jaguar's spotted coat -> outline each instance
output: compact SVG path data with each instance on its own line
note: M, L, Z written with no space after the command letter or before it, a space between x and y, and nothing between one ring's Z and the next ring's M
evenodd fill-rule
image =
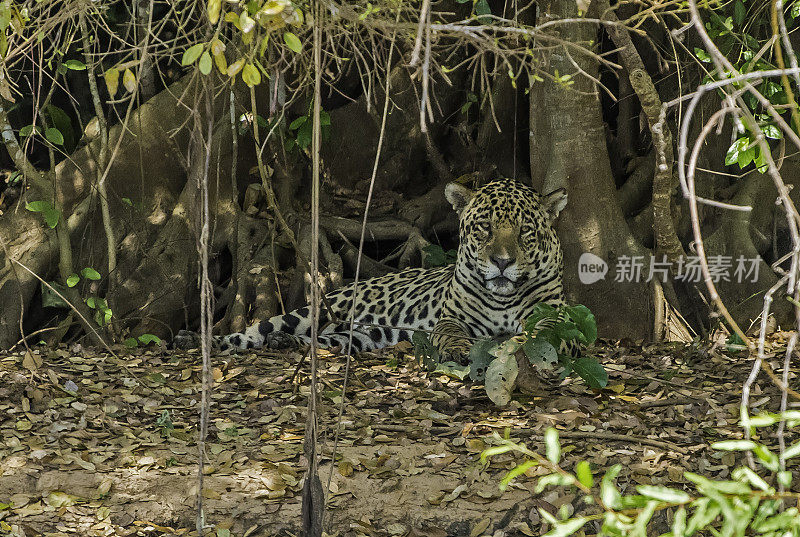
M446 196L460 216L460 244L455 265L428 269L415 268L365 281L359 284L357 291L350 285L328 294L327 301L340 321L331 321L326 307L321 308L319 344L324 347L346 346L348 341L348 319L353 299L356 294L355 325L353 344L355 350L371 350L409 339L415 330L435 330L431 340L440 350L444 359L463 359L469 349L471 338L496 336L519 332L519 320L526 318L536 303L545 302L555 305L563 304L562 275L562 251L552 223L567 202L563 188L545 196L518 182L506 179L487 184L474 192L456 183L447 184ZM221 351L258 347L283 348L310 343L310 314L307 306L283 315L279 315L252 325L243 333L235 333L215 339Z

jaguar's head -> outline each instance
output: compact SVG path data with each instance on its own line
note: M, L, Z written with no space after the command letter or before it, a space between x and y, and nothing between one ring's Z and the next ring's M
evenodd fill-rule
M506 296L515 294L532 285L561 276L562 254L559 242L553 226L554 221L567 202L566 192L562 188L544 196L539 195L535 190L516 181L505 179L490 183L474 191L456 183L446 185L445 196L460 216L460 240L457 262L457 269L479 281L491 293Z

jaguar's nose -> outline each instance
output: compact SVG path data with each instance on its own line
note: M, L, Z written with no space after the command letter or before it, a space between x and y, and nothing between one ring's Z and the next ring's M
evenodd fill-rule
M514 263L516 258L508 257L502 257L492 256L490 259L498 268L502 273L506 267Z

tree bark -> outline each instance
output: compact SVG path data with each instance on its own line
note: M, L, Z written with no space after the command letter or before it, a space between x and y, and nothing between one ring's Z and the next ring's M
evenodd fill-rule
M644 269L638 282L615 282L615 262L624 256L641 256L647 267L649 253L633 237L626 223L618 202L609 160L598 92L593 80L577 72L568 54L588 76L597 77L599 69L596 60L562 47L547 50L543 68L555 77L573 73L572 84L559 83L547 78L542 82L533 82L530 93L530 164L534 187L545 193L565 186L570 200L556 227L565 253L564 283L568 301L585 304L596 314L600 333L606 337L630 337L636 339L648 339L652 333L653 305ZM610 264L605 278L589 285L580 282L578 270L579 257L586 252L593 253ZM597 41L597 26L590 23L569 23L558 26L559 38L586 46ZM541 21L578 17L575 0L546 0L540 4Z

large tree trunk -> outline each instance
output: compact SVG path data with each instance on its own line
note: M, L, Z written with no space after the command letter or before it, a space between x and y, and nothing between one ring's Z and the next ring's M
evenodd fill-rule
M125 216L114 219L115 235L123 238L118 246L119 264L114 278L122 280L129 276L129 267L148 255L148 247L166 215L170 213L186 180L181 154L185 154L187 139L184 130L177 130L185 121L188 110L179 101L189 102L185 81L181 81L144 104L132 114L107 179L112 214ZM0 252L0 348L8 348L20 339L20 316L30 308L31 300L40 284L39 280L11 261L6 256L18 261L47 281L56 274L55 261L58 257L58 248L53 231L45 226L40 215L24 210L24 203L47 198L46 194L29 192L20 201L21 205L5 214L0 221L0 244L5 244L7 249ZM99 212L92 198L99 150L99 138L58 164L52 174L64 192L63 212L66 216L74 251L75 270L90 266L97 268L105 278L105 238ZM119 124L110 130L111 149L115 147L123 127ZM144 303L140 297L126 306L134 309ZM161 287L160 282L152 280L147 283L154 289ZM185 236L182 241L193 241L192 236ZM113 301L110 306L117 312Z
M548 79L532 84L530 95L530 165L534 186L544 193L560 187L567 188L569 199L565 213L559 218L558 231L565 253L565 289L569 301L585 304L596 314L601 335L613 337L649 338L653 328L653 308L646 270L642 270L640 282L615 282L615 267L622 256L643 256L644 266L649 266L649 252L636 241L628 228L618 202L609 159L598 91L592 80L577 72L567 54L590 76L598 77L598 62L571 49L559 48L548 49L545 70L554 75L573 74L572 84L566 85ZM585 251L593 254L608 262L609 271L604 278L592 284L582 284L578 276L578 260ZM549 0L540 3L540 21L578 17L575 0ZM586 45L597 40L597 26L589 23L569 23L559 26L560 37L565 40Z

